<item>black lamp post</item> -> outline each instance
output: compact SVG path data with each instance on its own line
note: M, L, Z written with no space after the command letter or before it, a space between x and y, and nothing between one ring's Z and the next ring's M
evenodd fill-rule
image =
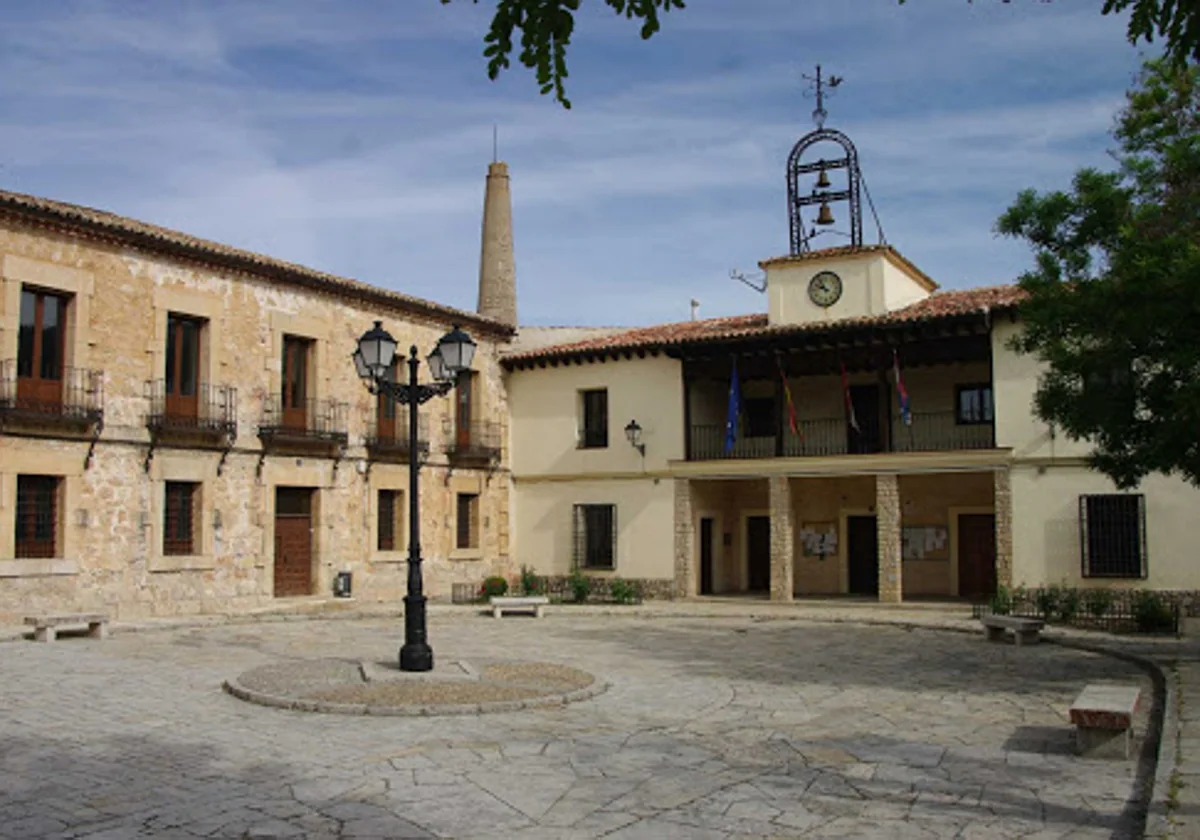
M426 622L426 601L423 591L419 534L418 470L418 406L434 397L447 394L452 388L459 373L470 369L476 346L471 337L457 326L440 339L427 360L434 383L418 384L418 351L415 345L410 348L408 384L401 384L390 379L391 366L396 355L397 341L383 329L380 320L360 338L353 358L358 375L363 379L371 393L380 393L409 408L409 520L410 528L407 589L405 600L405 640L399 654L400 669L404 671L425 672L433 669L433 652L427 641Z

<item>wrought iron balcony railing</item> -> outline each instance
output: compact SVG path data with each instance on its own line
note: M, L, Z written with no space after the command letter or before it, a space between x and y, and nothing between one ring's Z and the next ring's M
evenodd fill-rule
M180 433L178 434L236 438L237 432L237 391L234 387L199 383L195 395L182 395L167 393L165 379L146 381L146 389L150 410L146 417L146 426L157 434Z
M368 431L365 437L365 444L372 457L376 459L386 459L407 460L410 450L409 419L409 410L407 406L393 405L390 418L377 404L370 413L368 419ZM418 414L418 429L417 450L421 457L427 456L430 450L428 427L428 415Z
M452 429L447 449L447 455L451 460L461 462L484 462L493 463L501 458L501 427L499 423L488 421L476 421L464 426L458 426Z
M0 360L0 422L57 427L72 426L87 428L100 423L103 417L103 375L101 371L71 367L60 367L58 379L52 377L37 379L20 376L17 359Z
M988 449L994 446L994 424L959 424L954 411L940 412L913 413L909 425L898 415L890 419L890 431L861 417L858 432L850 427L844 418L829 418L801 421L798 425L799 435L794 435L784 420L782 435L746 436L740 430L731 447L727 447L725 426L716 424L692 425L688 461L828 456L890 452L920 452Z
M280 393L268 395L264 405L263 417L258 429L258 436L266 442L325 443L344 446L348 440L347 425L348 404L330 399L307 399L285 402Z

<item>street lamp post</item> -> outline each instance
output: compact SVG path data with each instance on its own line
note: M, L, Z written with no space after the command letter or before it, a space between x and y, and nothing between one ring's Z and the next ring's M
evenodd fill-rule
M399 653L399 666L402 671L425 672L433 669L433 652L427 640L426 621L426 601L423 591L419 535L418 462L418 406L436 396L443 396L451 390L459 373L470 369L476 345L469 335L456 326L439 341L427 359L434 383L418 384L418 351L415 345L410 348L408 384L397 383L390 378L391 367L396 355L397 341L383 329L380 320L360 338L353 358L357 372L372 394L382 394L400 404L409 406L409 523L410 527L407 586L405 600L405 641Z

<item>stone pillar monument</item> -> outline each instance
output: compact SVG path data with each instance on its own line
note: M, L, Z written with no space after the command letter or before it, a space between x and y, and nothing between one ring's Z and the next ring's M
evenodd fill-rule
M878 557L878 601L888 603L900 603L902 599L902 559L901 508L897 474L878 474L876 478L876 510Z
M515 327L517 323L515 266L509 176L506 162L492 162L489 167L486 183L483 219L477 312L486 317L492 318Z
M770 476L768 480L771 524L770 529L770 600L787 602L793 600L795 543L794 538L794 520L790 482L788 476Z

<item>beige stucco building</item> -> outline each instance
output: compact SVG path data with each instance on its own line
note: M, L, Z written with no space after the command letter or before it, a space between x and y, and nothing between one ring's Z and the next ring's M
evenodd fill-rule
M408 475L407 409L369 395L350 360L358 337L378 319L398 339L402 353L415 344L424 356L452 325L461 325L479 343L473 369L447 397L421 407L421 521L426 593L447 598L454 583L477 584L487 573L511 571L507 405L499 359L512 334L515 297L488 289L491 281L513 282L506 170L499 163L491 168L481 276L481 314L464 312L99 211L0 191L0 619L51 609L102 609L119 618L254 608L280 597L329 597L337 572L350 571L355 597L399 602L405 589Z

